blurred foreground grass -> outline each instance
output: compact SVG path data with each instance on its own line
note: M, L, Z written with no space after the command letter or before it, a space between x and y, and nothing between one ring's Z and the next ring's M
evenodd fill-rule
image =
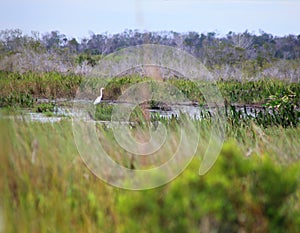
M25 122L20 120L0 119L0 213L3 232L148 232L300 232L300 188L299 184L300 166L299 160L300 142L300 128L291 128L271 127L263 130L253 124L247 128L229 129L227 137L221 153L213 168L204 176L199 176L198 173L201 157L205 150L203 146L209 141L209 125L204 122L198 124L201 142L196 156L188 168L174 181L162 187L145 191L130 191L114 188L106 184L92 174L83 163L77 151L73 138L71 122L65 121L54 123ZM119 152L114 148L114 154Z

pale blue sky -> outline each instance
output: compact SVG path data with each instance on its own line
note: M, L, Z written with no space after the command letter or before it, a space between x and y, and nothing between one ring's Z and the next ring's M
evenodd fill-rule
M268 33L275 35L300 34L300 1L296 0L10 0L1 2L0 19L0 29L15 28L20 28L23 32L28 33L32 30L44 33L53 30L58 30L70 37L74 36L78 38L82 38L89 35L89 32L100 33L106 32L111 33L121 32L125 29L137 29L151 31L171 30L181 32L195 31L200 32L206 32L215 31L221 35L227 34L229 31L240 32L246 31L258 33L260 28Z

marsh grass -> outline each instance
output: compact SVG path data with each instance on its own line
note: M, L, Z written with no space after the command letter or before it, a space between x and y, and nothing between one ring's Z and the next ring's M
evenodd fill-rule
M198 176L199 166L210 140L212 125L209 117L192 121L200 136L196 156L186 170L173 182L155 189L137 192L115 188L103 182L89 170L79 155L74 141L71 122L68 118L58 123L45 123L22 120L17 107L1 111L0 124L0 217L3 216L3 232L157 232L297 232L300 228L300 190L299 186L300 156L299 123L285 127L280 124L270 124L266 128L251 118L246 121L237 120L241 117L233 110L225 127L225 143L215 164L205 176ZM72 98L81 84L81 76L66 76L54 73L42 74L20 74L0 72L0 104L7 106L27 107L38 97L53 99L63 97ZM171 158L179 141L178 133L182 122L176 117L169 119L157 117L148 120L139 107L131 115L129 120L136 123L130 125L132 135L141 141L149 139L147 132L155 122L161 122L168 130L168 139L160 154L146 159L140 156L136 157L118 146L110 127L104 124L97 124L98 139L112 159L126 167L137 169L147 169L157 166ZM289 105L299 107L299 84L262 80L248 83L233 81L219 82L217 84L228 104L238 103L247 104L266 104L272 94L279 100L283 100L291 92L295 94ZM114 78L105 89L104 98L117 98L130 84L142 81L146 78L136 77ZM201 94L197 92L195 83L179 79L169 81L181 90L189 99L204 103ZM96 118L111 116L112 107L102 103L101 108L96 108ZM91 80L90 84L91 94L97 94L99 89L97 79ZM38 105L32 103L45 113L52 105ZM18 96L25 97L24 105ZM278 105L277 101L269 103L274 104Z
M275 127L263 129L254 124L238 129L229 126L224 147L213 169L205 176L197 176L200 161L210 137L210 121L196 121L200 136L200 141L196 156L186 171L171 183L162 187L152 190L136 192L118 189L106 184L91 173L82 161L77 151L73 138L71 122L50 123L28 122L16 119L0 119L0 203L4 224L4 232L196 232L200 231L236 232L241 230L261 232L269 231L286 232L296 232L300 226L299 185L299 158L300 144L299 139L300 127L289 128ZM111 157L124 166L129 166L131 157L114 143L111 129L99 125L97 129L106 134L101 139ZM172 153L177 141L171 137L168 146L164 147L166 160ZM139 168L149 168L149 161L145 164L140 160L136 160L135 165ZM177 124L175 121L168 128L173 131ZM151 160L155 165L162 160ZM140 129L135 128L133 133L138 134ZM34 152L36 157L33 162L32 157Z
M75 97L78 89L86 88L85 92L90 96L98 96L100 87L105 87L103 99L110 100L115 100L131 85L138 83L152 80L152 85L155 89L155 82L149 77L143 77L135 75L122 77L108 78L91 77L85 78L79 75L63 74L53 72L45 73L39 73L29 72L22 74L0 71L0 105L5 106L18 104L21 101L17 101L21 95L29 95L33 100L37 98L47 98L50 100L54 100L58 98L66 98L70 99ZM270 96L277 96L280 98L295 93L293 101L296 106L300 106L300 84L272 79L262 79L257 81L218 80L216 84L225 100L228 104L262 104L266 103ZM179 89L189 100L198 102L200 105L205 104L205 100L198 87L199 85L203 88L211 84L201 80L195 81L184 79L169 79L163 81Z
M55 72L43 73L39 73L29 72L22 74L0 71L0 87L1 85L0 94L1 97L9 97L12 93L17 96L22 95L29 95L33 98L46 98L50 99L63 98L74 98L77 90L82 80L82 76L74 75L70 74L66 75Z

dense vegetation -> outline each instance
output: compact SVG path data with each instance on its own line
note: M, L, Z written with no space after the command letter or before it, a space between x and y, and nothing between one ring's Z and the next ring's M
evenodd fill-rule
M198 176L198 169L206 143L209 139L209 124L204 122L198 125L201 139L196 157L188 168L174 181L162 187L146 191L129 191L117 189L105 184L91 173L80 159L74 143L70 121L52 124L43 124L36 122L13 121L0 119L0 126L0 137L0 167L1 211L6 232L175 232L297 232L300 226L299 185L300 166L298 154L300 145L298 139L300 131L299 127L287 129L275 126L264 131L254 125L248 128L239 129L239 134L235 134L236 130L232 128L220 155L212 170L206 176ZM111 156L116 158L122 150L110 148ZM127 167L126 153L118 160ZM113 136L109 129L103 128L109 138ZM37 156L33 162L33 155ZM135 165L139 167L138 160Z
M278 37L262 32L258 36L247 32L237 34L232 31L222 38L212 32L207 33L143 32L129 30L115 35L93 34L79 42L74 38L70 39L56 31L42 35L34 32L30 36L22 34L21 30L5 30L0 33L0 232L201 232L300 232L300 164L299 160L300 142L300 82L300 37L293 35ZM110 120L113 109L110 101L116 99L133 84L148 81L156 89L154 80L140 73L133 74L125 73L123 77L103 78L89 76L91 69L107 54L129 46L145 44L150 43L172 46L188 52L201 60L213 75L215 84L224 98L224 106L219 107L226 120L224 132L225 142L216 163L206 175L198 176L198 170L210 141L214 112L208 109L204 98L198 87L212 84L202 80L193 81L175 76L161 81L172 85L180 90L193 104L201 109L201 120L191 119L192 125L199 133L200 139L195 157L186 170L172 182L159 188L141 191L130 191L112 187L97 178L80 158L74 139L71 120L64 116L60 122L48 123L29 121L23 116L24 110L52 116L62 105L70 107L83 84L87 91L85 98L91 101L99 94L99 88L105 86L103 100L90 115L95 120ZM129 125L132 134L138 139L147 139L149 128L159 121L168 129L168 138L157 162L155 156L147 158L136 156L120 147L107 121L95 124L99 141L114 161L130 169L148 169L161 164L171 158L179 143L181 122L189 118L184 114L167 118L152 114L150 125L144 114L144 108L169 109L167 103L151 100L136 107L130 116Z
M284 127L297 125L299 121L300 91L300 87L299 83L293 83L285 81L275 80L265 80L240 82L235 80L225 81L220 80L216 84L224 99L225 103L225 107L224 112L231 124L239 124L244 123L248 124L253 119L257 124L265 127L271 125L280 125ZM37 112L46 112L48 115L55 110L56 100L60 98L69 99L75 98L77 90L82 83L83 77L79 75L66 75L54 72L41 74L30 72L22 74L5 72L0 72L0 106L5 107L22 107L34 109ZM121 77L107 80L103 100L116 100L121 94L123 90L127 89L130 85L144 81L150 81L151 78L135 76ZM201 81L195 82L183 79L170 79L164 81L177 88L191 101L201 106L205 106L205 100L200 90L197 85L201 85L204 89L208 83ZM105 103L100 105L97 109L94 118L100 120L110 120L113 106ZM92 92L97 93L96 83L92 81L89 83ZM157 102L153 101L149 103L151 108L159 107ZM204 110L202 116L210 117L213 115ZM39 103L40 98L46 98L49 103ZM242 111L236 107L243 107ZM153 80L153 88L155 88L155 83Z
M23 74L0 71L0 96L3 98L9 98L16 95L28 95L34 98L46 98L53 100L60 98L66 98L70 99L75 97L77 89L82 84L83 78L81 75L69 75L54 72L46 73L38 73L28 72ZM216 84L222 95L228 103L251 104L263 104L270 98L279 98L286 95L291 97L294 104L299 106L300 102L300 87L299 83L293 83L283 80L264 79L256 81L245 81L229 80L225 81L221 80L217 81ZM126 88L133 84L144 81L149 81L151 78L136 76L130 76L111 79L107 79L105 88L104 99L116 100ZM176 87L191 101L196 101L200 104L205 103L197 84L201 85L205 88L206 83L202 81L195 82L190 80L173 78L165 81ZM89 80L91 91L100 91L96 88L98 80L95 78L96 84ZM7 105L14 105L13 100L7 102Z
M89 73L91 69L103 56L127 47L145 44L155 44L171 46L188 52L196 57L207 67L213 72L216 77L224 79L255 79L268 77L293 81L299 81L300 67L299 63L300 57L300 35L289 35L281 37L275 36L262 31L258 36L247 31L243 33L238 33L230 32L226 35L221 37L214 32L203 33L193 32L184 33L172 32L142 32L135 30L127 30L121 33L112 35L106 34L92 34L88 37L78 41L74 38L70 39L65 35L57 31L53 31L42 35L35 31L30 35L24 35L21 30L16 29L14 30L4 30L0 31L0 70L19 72L35 71L36 72L46 72L53 71L67 73L76 73L85 74Z

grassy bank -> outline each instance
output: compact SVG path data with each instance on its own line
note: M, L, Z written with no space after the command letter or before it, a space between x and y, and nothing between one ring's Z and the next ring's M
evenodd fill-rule
M29 72L22 74L0 71L0 106L21 107L29 107L33 106L36 102L36 98L46 98L50 100L54 100L58 98L73 98L76 94L77 89L82 81L82 77L74 75L66 75L58 73L53 72L47 73L37 73Z
M84 77L76 75L66 75L58 73L37 73L29 72L22 74L5 72L0 71L0 106L31 106L31 102L38 98L47 98L51 100L59 98L74 98L77 90L83 82ZM216 84L225 100L229 103L250 104L261 104L266 103L270 96L277 96L278 98L294 94L293 101L296 105L300 106L300 84L277 80L267 79L256 81L249 81L241 82L232 80L226 81L217 81ZM103 80L96 78L90 78L88 82L89 87L96 96L99 91L98 89L99 83L108 84L105 86L104 99L116 100L130 85L143 81L150 80L150 78L135 76L123 77ZM190 80L176 79L171 79L166 82L177 87L190 101L198 101L200 105L204 103L203 97L197 85L201 85L205 89L206 82L200 81L194 82Z

